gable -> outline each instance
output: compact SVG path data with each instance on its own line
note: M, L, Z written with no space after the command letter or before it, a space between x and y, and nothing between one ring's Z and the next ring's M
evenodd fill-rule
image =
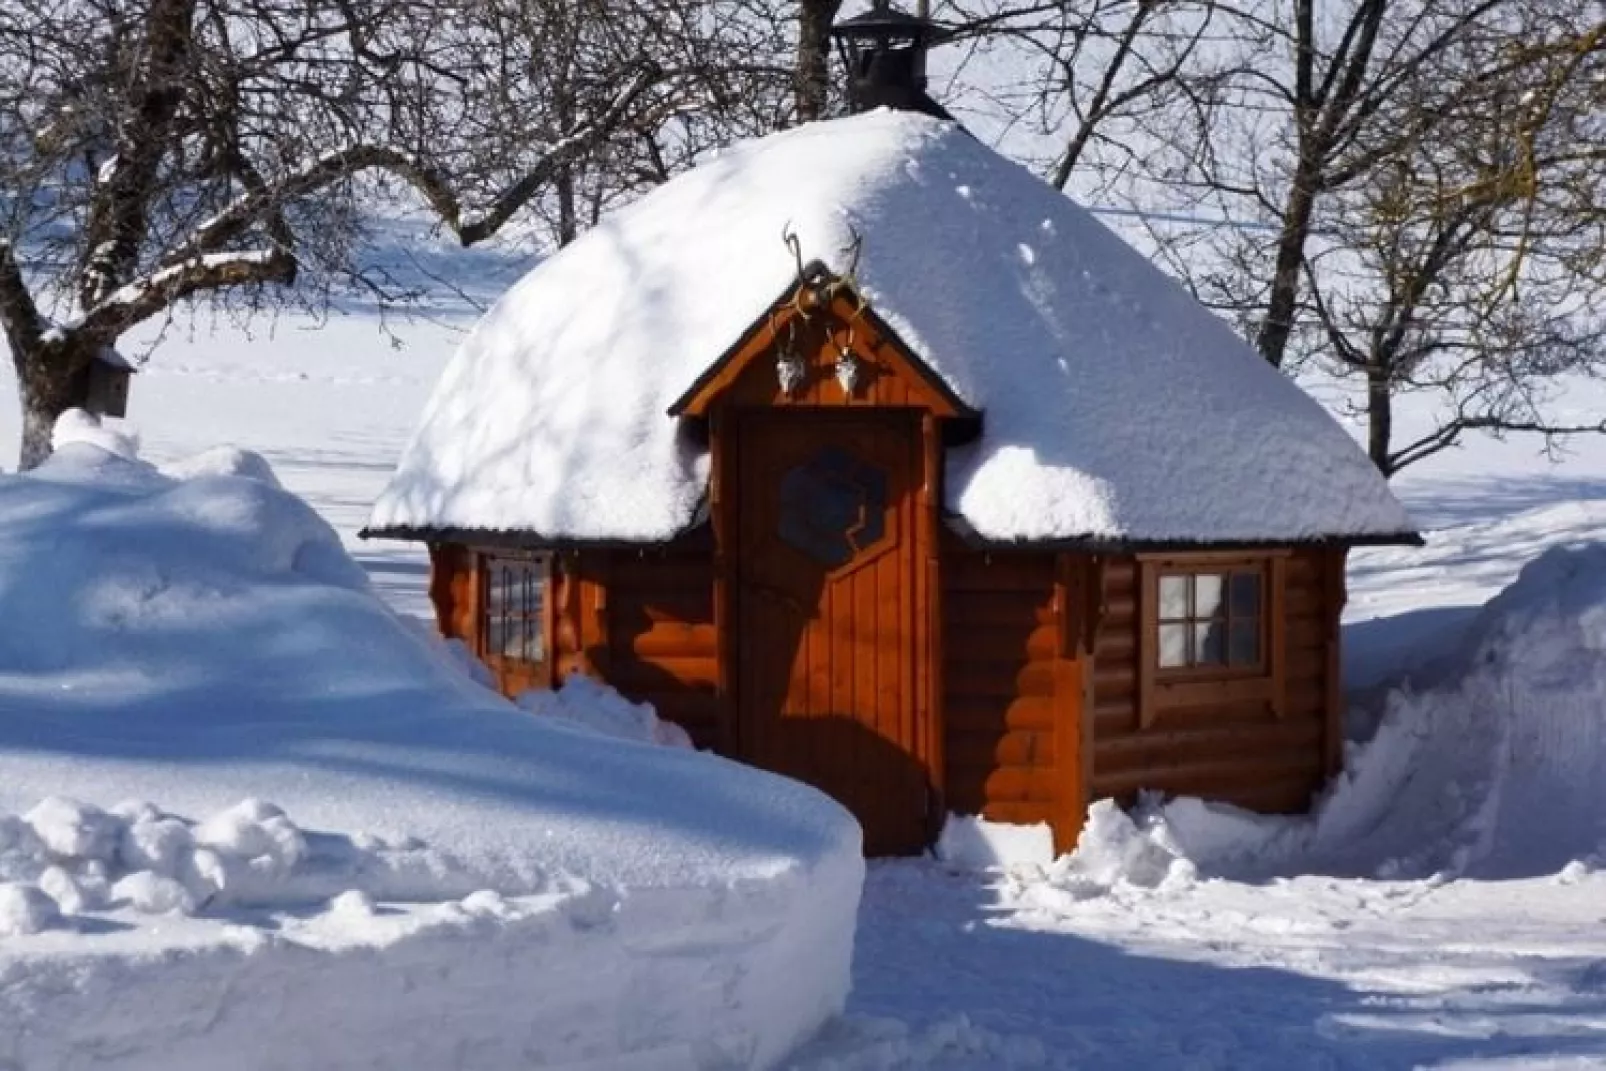
M821 265L811 265L805 282L789 289L667 409L670 417L705 417L716 404L731 404L760 407L865 405L922 408L940 417L976 419L979 415L912 351L853 288L851 281L829 274ZM801 361L801 381L790 390L783 388L778 361L784 355ZM852 390L844 383L841 362L846 354L852 354Z

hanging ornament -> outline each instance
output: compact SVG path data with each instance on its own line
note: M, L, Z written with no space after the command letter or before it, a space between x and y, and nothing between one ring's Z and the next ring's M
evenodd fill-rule
M848 349L844 347L840 351L834 366L835 377L845 393L850 397L854 396L860 381L863 369L862 362Z
M795 325L789 325L789 330L786 338L777 350L776 363L777 382L784 395L791 398L801 387L806 377L807 368L803 359L797 350Z

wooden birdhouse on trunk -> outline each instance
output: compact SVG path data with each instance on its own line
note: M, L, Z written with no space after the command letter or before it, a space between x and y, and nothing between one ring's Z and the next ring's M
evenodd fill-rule
M1340 761L1339 619L1348 546L1415 540L1410 520L1357 446L1327 414L1161 272L1068 199L926 108L877 110L745 142L641 198L535 268L495 306L450 364L371 519L367 535L427 541L433 561L432 594L442 632L465 640L511 693L588 672L681 724L701 746L818 785L858 815L870 854L919 852L948 812L1053 826L1061 849L1073 844L1089 800L1150 789L1216 798L1267 811L1301 810Z

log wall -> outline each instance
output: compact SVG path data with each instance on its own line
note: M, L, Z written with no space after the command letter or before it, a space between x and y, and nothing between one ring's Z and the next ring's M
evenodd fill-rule
M1060 557L1050 553L980 553L945 547L942 560L945 801L948 811L1012 823L1051 823L1061 847L1070 847L1079 831L1083 809L1081 675L1073 638L1067 638L1067 603Z
M1338 617L1342 604L1343 551L1299 550L1281 558L1270 571L1280 589L1268 591L1275 679L1263 682L1220 682L1209 686L1149 692L1146 712L1140 659L1146 658L1141 617L1140 563L1134 558L1110 558L1102 563L1092 686L1092 796L1130 802L1140 789L1201 796L1271 813L1303 810L1337 764L1336 728L1341 718L1338 673Z

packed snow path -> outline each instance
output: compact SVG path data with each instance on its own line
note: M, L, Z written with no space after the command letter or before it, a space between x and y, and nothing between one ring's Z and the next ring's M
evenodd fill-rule
M1523 881L1386 882L1309 877L1259 884L1206 880L1173 890L1127 887L1078 902L1033 878L952 874L930 862L872 864L862 907L850 1011L799 1058L797 1069L968 1068L1402 1068L1415 1066L1600 1067L1606 1058L1606 874L1575 870Z

